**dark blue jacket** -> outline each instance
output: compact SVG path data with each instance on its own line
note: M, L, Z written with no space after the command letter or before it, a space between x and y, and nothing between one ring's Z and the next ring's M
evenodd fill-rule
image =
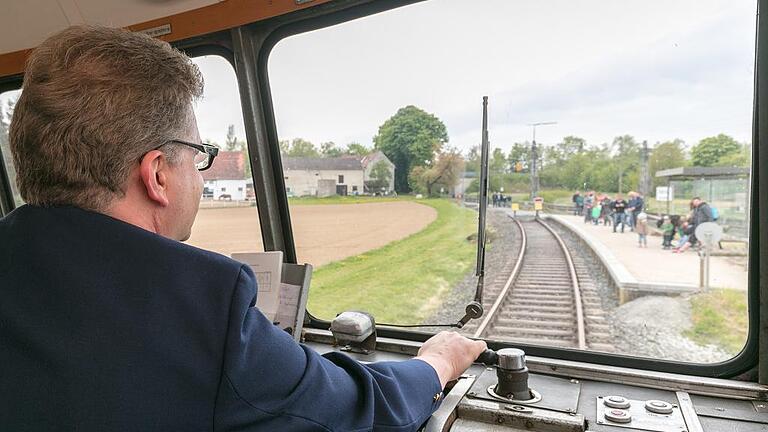
M637 214L638 214L643 211L644 203L644 199L638 196L638 197L631 198L627 204L628 209L629 208L633 208L632 213Z
M0 431L343 431L404 431L417 429L438 406L439 380L431 366L419 360L363 365L342 354L321 355L293 341L288 334L275 327L255 308L256 282L250 268L226 257L173 241L107 216L71 207L49 208L22 206L0 221Z

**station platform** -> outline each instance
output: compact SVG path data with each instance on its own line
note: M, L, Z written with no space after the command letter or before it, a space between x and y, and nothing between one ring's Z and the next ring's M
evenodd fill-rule
M615 284L620 292L620 299L622 303L639 296L653 294L678 294L700 291L700 258L696 250L690 249L684 253L674 253L670 250L662 250L662 236L648 235L648 248L639 248L638 243L638 236L627 228L624 233L614 233L611 226L584 224L582 216L575 216L543 214L543 217L558 223L569 229L586 242L597 256L606 264ZM748 287L746 257L734 257L712 256L710 260L710 288L719 288L744 290Z

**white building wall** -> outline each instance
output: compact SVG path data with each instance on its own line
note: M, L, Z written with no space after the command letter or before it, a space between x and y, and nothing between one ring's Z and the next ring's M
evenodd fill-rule
M337 185L347 185L347 193L353 196L356 192L362 194L363 192L363 179L364 175L363 170L284 170L284 179L287 191L289 195L298 196L316 196L317 192L317 183L319 179L328 180L335 180ZM343 182L339 182L339 175L343 175Z
M205 181L204 185L213 191L213 199L218 200L222 194L230 195L232 200L245 200L246 196L246 179L241 180L213 180Z

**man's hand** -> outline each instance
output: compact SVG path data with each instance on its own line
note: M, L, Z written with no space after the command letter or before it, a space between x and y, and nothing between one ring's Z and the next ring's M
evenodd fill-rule
M485 341L474 341L462 336L455 332L444 331L437 334L425 342L420 349L416 358L430 364L436 371L443 388L446 383L459 377L477 358L487 347Z

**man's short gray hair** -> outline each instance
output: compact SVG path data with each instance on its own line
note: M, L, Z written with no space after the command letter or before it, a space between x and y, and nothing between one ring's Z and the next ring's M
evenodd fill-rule
M17 183L22 196L27 203L43 206L70 205L93 210L103 210L113 199L125 195L125 182L131 170L145 153L178 136L191 120L190 113L191 104L202 95L203 80L198 68L188 57L166 43L143 34L113 28L89 26L74 26L50 37L34 50L27 61L22 93L15 107L10 129L9 138L14 162L17 168Z

